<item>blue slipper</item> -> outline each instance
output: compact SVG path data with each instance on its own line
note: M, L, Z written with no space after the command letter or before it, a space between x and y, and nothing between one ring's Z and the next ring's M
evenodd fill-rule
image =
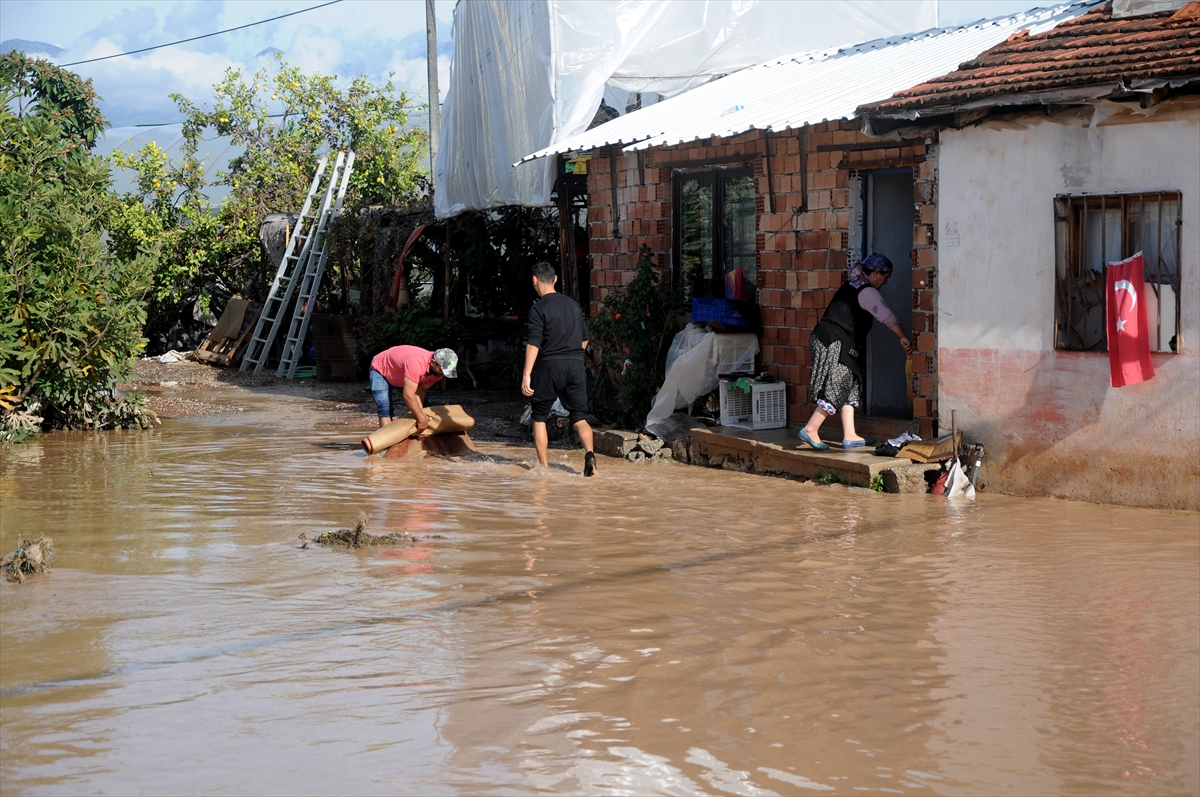
M862 440L844 440L842 442L842 447L846 449L858 447L862 447L870 445L874 445L872 441L864 439Z
M816 450L826 450L830 447L825 443L818 440L814 441L808 434L803 427L799 432L799 436L801 440L809 445Z

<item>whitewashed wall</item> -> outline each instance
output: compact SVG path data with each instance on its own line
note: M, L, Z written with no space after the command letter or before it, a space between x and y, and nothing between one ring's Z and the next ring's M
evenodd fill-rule
M939 423L949 429L951 410L958 410L959 428L988 445L991 456L982 479L994 491L1136 505L1200 508L1200 117L1200 102L1169 102L1148 118L1110 107L1093 116L1081 114L1031 118L1021 125L998 123L942 133L938 167L938 321ZM1154 190L1182 191L1181 294L1181 355L1154 355L1156 378L1140 385L1110 389L1107 353L1058 352L1054 348L1054 197L1061 194L1138 192Z

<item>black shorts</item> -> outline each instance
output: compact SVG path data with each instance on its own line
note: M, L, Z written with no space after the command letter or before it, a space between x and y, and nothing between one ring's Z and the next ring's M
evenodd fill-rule
M587 408L587 398L585 374L585 367L582 359L537 361L531 374L531 385L534 391L532 399L532 420L538 422L547 422L555 399L561 399L562 405L569 415L569 420L573 424L585 419Z

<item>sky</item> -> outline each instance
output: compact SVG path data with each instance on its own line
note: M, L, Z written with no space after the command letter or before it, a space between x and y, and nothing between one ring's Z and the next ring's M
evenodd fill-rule
M361 73L380 81L393 71L396 85L425 97L426 78L425 0L345 0L341 3L245 30L150 52L70 68L93 80L109 123L115 127L179 121L180 116L168 94L180 93L197 102L211 100L211 88L227 67L255 70L275 62L264 50L274 48L305 71L350 78ZM0 0L0 40L19 39L47 42L67 49L54 59L59 63L83 60L205 34L321 4L319 0ZM449 78L453 0L436 1L439 44L439 85L443 94Z
M263 50L274 47L302 69L348 78L361 73L380 81L393 71L396 85L425 97L426 81L425 0L345 0L339 4L229 34L136 55L71 68L94 81L106 117L113 127L177 122L181 118L168 94L179 93L201 103L211 99L211 87L228 66L252 71L274 62ZM98 57L221 30L318 5L323 0L0 0L0 40L19 39L46 42L67 49L55 59L59 64ZM1049 0L940 0L940 20L943 27L1018 12L1037 5L1050 5ZM439 86L443 98L449 79L454 0L436 0L439 47Z

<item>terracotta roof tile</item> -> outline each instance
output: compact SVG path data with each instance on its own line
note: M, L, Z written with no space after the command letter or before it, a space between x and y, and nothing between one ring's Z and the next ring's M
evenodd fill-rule
M1200 0L1194 1L1179 9L1140 17L1113 19L1110 2L1034 37L1024 29L948 74L895 94L891 99L860 107L859 114L880 114L936 108L949 108L1002 94L1023 94L1113 84L1123 81L1200 76Z

